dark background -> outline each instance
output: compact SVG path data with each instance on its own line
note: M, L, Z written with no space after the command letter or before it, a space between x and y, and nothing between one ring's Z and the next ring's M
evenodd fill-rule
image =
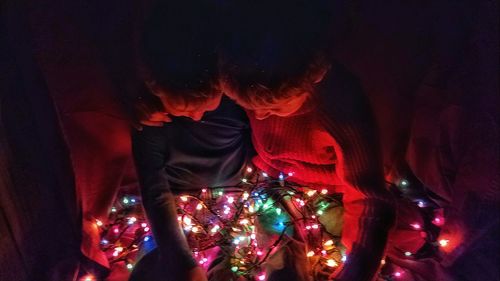
M126 130L110 130L110 128L127 128L116 99L120 94L119 79L110 74L117 69L126 69L130 50L129 34L132 16L137 4L131 1L64 1L60 0L32 1L3 0L1 4L0 39L0 281L73 280L81 260L81 222L85 209L99 208L95 193L86 191L85 186L99 186L108 200L112 199L117 188L134 181L129 172L129 143ZM381 128L385 154L396 159L405 153L416 97L421 95L433 97L429 104L450 102L462 105L470 116L487 111L499 125L498 68L498 3L494 1L356 1L346 9L356 24L347 27L348 36L339 38L334 52L336 59L350 68L361 80L371 100ZM98 174L104 172L117 174L111 180Z

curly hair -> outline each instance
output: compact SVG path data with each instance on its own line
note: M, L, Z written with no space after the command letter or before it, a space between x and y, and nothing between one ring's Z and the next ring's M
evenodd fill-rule
M254 102L259 100L269 102L276 99L292 96L296 93L311 92L318 74L324 72L330 63L327 53L329 45L329 30L332 24L332 13L329 1L321 0L276 0L272 1L258 0L252 1L237 1L231 9L231 15L236 23L227 29L226 36L221 48L221 60L219 66L221 77L221 82L227 87L241 100Z

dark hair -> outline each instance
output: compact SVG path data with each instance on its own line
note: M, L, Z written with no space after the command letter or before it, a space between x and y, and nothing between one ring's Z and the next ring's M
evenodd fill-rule
M215 5L209 1L198 1L183 0L179 1L158 1L145 23L141 40L141 53L142 59L154 83L162 89L173 95L187 99L192 98L209 98L218 94L217 41L218 28Z
M314 83L313 79L328 66L327 49L329 45L329 34L332 21L331 7L328 0L248 0L239 2L230 10L235 23L228 32L227 38L222 46L222 56L220 68L223 83L230 87L240 99L250 100L261 99L268 100L293 95L294 89L310 91Z

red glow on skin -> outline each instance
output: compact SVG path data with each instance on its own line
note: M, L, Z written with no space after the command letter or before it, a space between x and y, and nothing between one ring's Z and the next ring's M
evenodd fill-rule
M240 105L244 108L252 111L256 119L262 120L274 115L275 116L284 117L292 115L300 109L306 101L310 93L305 92L301 92L284 98L276 99L272 101L260 101L262 100L248 102L247 100L239 99L237 95L233 95L229 92L226 92L227 95L233 99Z
M196 100L190 100L190 101L178 98L176 99L170 96L164 92L160 90L156 90L155 95L159 97L162 103L166 113L175 116L181 116L188 117L196 121L200 121L202 118L205 112L215 110L219 105L223 94L216 95L215 97L211 98Z

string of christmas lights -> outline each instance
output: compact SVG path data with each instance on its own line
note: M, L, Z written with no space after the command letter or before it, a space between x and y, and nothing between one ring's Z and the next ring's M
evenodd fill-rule
M207 269L214 260L207 252L217 246L220 250L219 256L230 262L229 269L234 276L250 280L267 280L264 268L265 262L289 241L299 226L305 234L305 243L307 250L307 255L314 280L326 280L327 276L345 262L347 257L339 235L331 234L320 218L332 208L342 208L341 198L336 194L329 194L327 189L314 189L287 181L287 176L282 174L277 178L273 178L262 172L255 172L250 166L240 184L234 186L214 187L207 187L194 194L184 194L177 197L178 221L183 229L194 256L199 265ZM143 212L139 197L128 195L119 199L111 210L108 224L96 220L96 224L101 230L101 248L106 254L111 265L123 261L128 270L132 270L136 261L145 252L144 248L154 248L154 241L150 228ZM444 223L444 216L431 202L421 197L411 199L422 211L428 219L423 223L411 223L411 228L422 233L426 240L426 245L416 253L404 252L405 257L416 259L433 255L439 252L439 248L448 247L450 239L439 239L439 229ZM391 281L404 277L404 270L392 264L387 257L381 261L382 266L378 280ZM410 184L408 180L401 180L398 184L391 186L397 188L401 197L405 197ZM264 245L259 240L261 232L275 239L272 243ZM94 281L91 275L81 281Z

